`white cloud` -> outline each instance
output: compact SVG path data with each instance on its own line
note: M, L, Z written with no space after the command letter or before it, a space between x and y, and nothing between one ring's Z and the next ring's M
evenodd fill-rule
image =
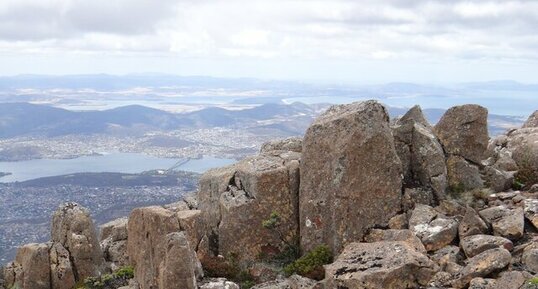
M329 61L396 60L407 61L470 60L499 61L536 61L538 57L538 2L523 0L503 1L381 0L225 0L16 0L1 0L0 5L0 53L13 55L81 53L85 54L130 55L210 59L273 59L283 61L294 59Z

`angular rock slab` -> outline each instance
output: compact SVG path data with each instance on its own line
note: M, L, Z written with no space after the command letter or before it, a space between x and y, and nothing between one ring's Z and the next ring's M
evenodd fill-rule
M432 130L432 128L425 118L419 106L415 106L408 111L403 117L398 120L392 128L395 141L396 150L403 166L404 182L405 186L419 186L425 189L432 190L435 194L437 200L444 199L447 186L447 172L444 152L441 145Z
M370 289L385 288L389 289L410 288L417 288L422 285L426 285L434 275L437 269L435 264L424 255L416 250L410 245L404 242L377 242L373 243L352 243L346 246L334 263L325 266L326 274L327 288L353 288Z
M451 244L457 235L458 227L458 222L453 219L438 216L436 211L431 207L424 205L418 205L413 211L409 221L409 228L423 243L427 251L434 251L444 247L447 245Z
M386 108L374 101L368 101L343 105L333 106L315 120L307 131L303 141L303 151L301 160L300 195L300 223L301 249L306 252L322 244L326 244L335 252L339 252L345 244L359 240L368 228L381 224L387 224L390 218L398 213L401 200L401 163L396 153L393 139L389 125L389 119Z
M219 196L219 207L221 218L218 227L218 234L219 254L224 256L235 255L239 262L255 260L261 253L269 256L280 253L288 242L293 242L298 236L298 200L299 178L299 164L300 154L293 152L277 152L273 154L267 153L245 159L234 165L235 171L234 177L229 181L228 189ZM276 213L278 217L278 232L265 228L262 224L265 220L269 219L272 213Z
M467 207L463 218L460 222L458 230L458 235L459 233L460 240L468 236L474 235L483 234L487 233L488 229L487 225L481 218L477 212L471 207Z
M455 106L446 111L446 112L433 129L442 144L447 154L460 156L477 164L478 164L485 158L485 154L488 144L489 139L487 127L487 119L488 113L487 109L481 106L469 104L470 105Z
M510 251L514 248L513 243L509 240L505 238L497 236L485 235L473 235L463 238L460 242L461 246L467 257L471 258L487 250L497 248L503 248Z
M196 272L197 261L194 252L191 248L184 232L175 232L167 235L163 241L164 257L162 261L159 265L158 288L161 289L174 289L178 288L191 289L197 289Z
M51 284L50 277L49 254L49 244L28 244L19 248L14 262L11 268L14 268L10 274L5 274L10 276L6 276L11 278L6 278L8 288L35 289L49 289Z
M92 276L98 276L103 269L104 261L95 226L87 209L75 203L67 203L63 205L53 214L51 238L53 242L61 244L70 254L71 264L73 272L77 281L83 280Z
M491 207L480 211L479 214L482 218L492 226L494 234L500 236L507 238L513 241L519 239L523 236L524 230L524 213L522 208L510 209L504 206L497 206L495 207Z
M50 249L50 267L51 285L51 289L72 289L76 283L69 252L59 243L54 243Z
M497 248L485 251L468 260L467 264L458 274L458 278L451 284L456 288L463 288L468 285L473 278L486 276L493 272L498 271L509 265L512 257L509 251L503 248Z
M181 231L180 224L175 213L162 207L156 206L152 207L136 208L131 212L128 222L128 236L127 251L130 259L130 263L134 266L136 279L140 285L140 289L148 289L157 288L163 271L166 272L167 268L162 268L161 264L167 260L168 244L167 234ZM190 256L184 256L186 259Z

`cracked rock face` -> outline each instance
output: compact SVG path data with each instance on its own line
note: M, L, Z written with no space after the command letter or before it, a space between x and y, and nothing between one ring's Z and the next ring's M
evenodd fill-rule
M471 105L465 105L452 107L444 114L434 128L434 131L443 146L446 153L450 155L455 155L460 156L474 163L478 164L485 158L485 154L488 144L487 118L488 114L487 109L478 105Z
M408 111L404 116L397 120L395 124L392 128L395 142L396 150L402 163L404 178L404 186L411 187L418 186L433 191L437 200L444 199L447 186L447 172L444 153L442 147L437 138L434 134L432 128L425 118L419 106L415 106Z
M184 282L180 284L190 284L189 278L191 271L198 276L203 275L199 262L194 251L198 243L188 244L194 235L189 228L190 222L184 223L185 216L178 218L178 213L159 206L151 206L153 207L136 208L130 214L127 227L129 236L127 246L127 250L130 262L135 267L135 277L140 285L140 289L167 288L176 288L170 285L175 275ZM192 216L196 216L198 211L193 211ZM176 257L170 255L182 253ZM166 287L156 287L160 284Z
M285 139L266 142L266 143L262 144L260 151L260 153L262 153L274 151L290 151L300 153L302 152L302 138L298 137L291 137Z
M321 244L326 244L335 252L339 252L345 244L361 239L367 229L378 224L387 224L390 218L397 214L401 204L401 163L396 152L386 109L380 104L374 101L367 101L332 107L314 121L307 131L303 141L303 151L301 160L300 205L300 215L301 247L306 252Z
M277 254L285 247L285 242L290 242L298 237L298 221L299 162L300 158L299 153L288 151L270 151L253 157L247 158L232 166L216 170L211 170L205 173L200 183L199 199L204 221L208 219L207 235L213 238L212 242L217 244L215 253L224 256L234 255L239 261L256 259L260 254L269 255ZM262 222L270 218L273 212L278 215L277 230L271 230L263 227Z
M100 275L99 274L103 268L104 262L103 255L99 243L95 227L91 218L88 210L74 203L68 203L61 206L53 215L51 238L52 242L61 244L70 254L72 269L76 280L83 280L88 277Z
M531 114L527 120L523 125L523 126L521 127L526 128L538 127L538 110L537 110L532 114Z
M388 242L362 243L352 243L346 246L335 262L326 266L327 288L357 288L368 289L387 288L391 289L406 288L415 288L426 285L437 271L436 265L424 255L416 250L410 245L404 242Z
M49 252L49 244L28 244L19 248L14 262L8 265L6 269L6 284L8 288L49 289L51 284L50 279Z
M100 227L100 243L105 261L109 263L112 270L115 270L123 266L128 265L127 248L127 226L128 218L121 218L108 222Z

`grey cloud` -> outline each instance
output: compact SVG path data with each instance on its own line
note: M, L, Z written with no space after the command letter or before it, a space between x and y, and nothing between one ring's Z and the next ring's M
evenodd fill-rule
M63 2L56 2L30 3L22 1L11 0L12 4L7 9L0 13L0 39L30 41L63 38L79 37L86 33L93 32L126 35L153 33L160 22L176 15L176 5L179 1L171 0L162 0L158 1L146 0L67 0Z

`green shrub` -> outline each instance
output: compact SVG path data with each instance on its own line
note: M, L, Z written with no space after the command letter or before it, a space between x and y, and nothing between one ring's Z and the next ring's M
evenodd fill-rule
M326 245L320 245L292 263L284 267L284 273L287 275L297 274L314 279L319 280L323 279L324 275L323 265L331 263L333 258L332 252L330 250Z
M111 274L106 274L96 277L88 277L82 282L77 283L75 286L76 289L114 289L128 284L128 280L134 278L134 268L131 266L127 266L120 268Z
M533 285L538 286L538 277L535 277L530 279L529 278L528 283L529 285Z

